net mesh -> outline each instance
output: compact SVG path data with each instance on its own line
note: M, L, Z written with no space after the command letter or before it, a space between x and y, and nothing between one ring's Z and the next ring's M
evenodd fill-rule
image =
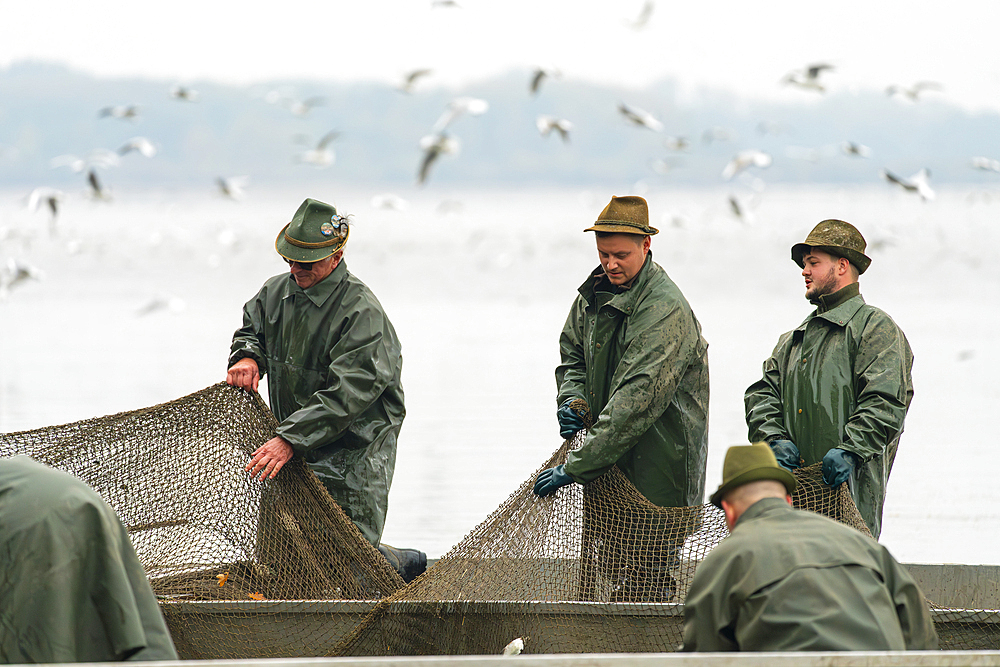
M403 587L403 581L348 518L298 456L290 460L274 480L253 480L243 468L254 450L273 436L277 423L259 396L221 383L164 405L64 425L0 435L0 457L22 454L75 475L95 489L122 519L159 600L180 655L187 658L226 658L325 655L344 632L315 623L296 629L308 615L301 604L292 609L283 601L344 599L377 600ZM285 628L280 642L269 632L251 631L255 624ZM194 601L216 601L217 605L189 605Z
M159 599L180 656L190 659L260 658L341 655L495 654L520 636L526 653L673 651L680 645L684 597L699 561L728 534L723 513L712 505L664 509L648 502L616 468L586 486L571 484L545 499L533 495L533 474L507 500L423 575L406 587L384 558L370 545L299 458L292 459L274 480L253 481L243 469L252 451L272 437L277 424L260 397L222 383L160 406L65 425L0 436L0 456L24 454L73 474L92 486L122 518ZM996 611L940 608L933 604L942 649L997 649ZM798 471L794 504L868 532L845 487L832 491L822 483L819 464ZM584 431L564 443L538 471L564 463L568 452L583 443Z

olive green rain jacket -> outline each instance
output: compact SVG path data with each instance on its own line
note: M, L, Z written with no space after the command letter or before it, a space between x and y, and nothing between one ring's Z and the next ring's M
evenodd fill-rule
M269 278L257 295L244 306L242 327L234 333L229 366L246 356L254 359L267 379L271 409L280 422L276 433L290 443L296 455L302 455L325 487L372 544L378 545L383 530L396 455L396 441L405 413L401 376L402 361L400 344L391 323L373 293L348 271L343 260L328 277L307 289L300 288L288 273Z
M57 663L179 659L150 585L120 519L93 489L69 474L46 467L23 455L0 460L0 663Z
M719 652L726 651L833 651L934 650L938 639L921 591L909 573L881 545L856 530L815 513L791 508L782 498L764 498L743 512L731 533L698 565L684 604L683 651Z
M763 378L749 387L744 395L750 442L782 438L796 443L806 466L820 461L829 450L838 447L856 454L861 460L848 484L860 512L876 540L880 533L885 490L913 392L911 373L913 355L904 334L886 313L864 302L856 282L831 295L821 297L819 307L796 329L781 336L770 358L763 363Z
M703 503L707 442L709 390L707 344L701 334L700 324L677 286L649 254L629 289L620 289L610 283L599 266L579 289L560 337L561 363L557 368L558 405L575 397L586 401L595 420L582 446L569 454L564 471L579 483L589 482L616 465L649 501L663 507L691 506Z

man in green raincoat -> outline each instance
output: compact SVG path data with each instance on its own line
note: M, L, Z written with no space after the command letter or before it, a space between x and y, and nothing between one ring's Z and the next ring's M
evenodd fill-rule
M584 401L595 418L583 444L568 455L566 463L540 473L533 490L543 497L572 482L586 484L616 466L651 503L663 507L699 506L703 501L707 443L709 388L707 348L699 322L679 288L652 258L651 237L659 231L649 226L647 202L639 196L613 197L594 225L584 231L594 231L600 264L580 287L560 337L561 364L556 368L558 417L561 435L568 439L584 426L579 413L569 406L576 399Z
M685 600L684 651L847 651L930 650L937 648L937 637L923 595L915 581L883 546L852 528L815 513L792 508L790 496L797 484L792 473L779 466L772 451L763 443L729 448L724 462L723 482L710 501L724 511L730 535L711 551L698 566Z
M254 477L273 478L292 455L301 456L366 538L382 552L406 579L415 577L426 566L426 556L417 550L400 550L380 544L396 456L396 441L405 413L401 376L401 347L393 326L372 291L348 271L342 255L349 235L348 220L328 204L307 198L277 236L275 248L290 266L290 272L271 278L243 308L243 326L234 333L227 376L227 383L255 392L261 375L267 375L270 406L280 423L275 436L256 451L247 468Z
M790 256L802 269L808 300L818 307L795 329L782 335L770 358L763 363L763 378L750 386L744 396L750 441L768 441L780 464L789 469L822 461L823 480L832 487L846 482L860 512L875 539L880 533L885 490L913 392L911 373L913 355L903 332L885 312L864 302L857 279L870 265L864 238L855 227L841 220L824 220L813 229L803 243L793 245Z
M23 455L0 460L0 664L178 660L171 637L145 573L119 517L92 488L72 475L50 468Z

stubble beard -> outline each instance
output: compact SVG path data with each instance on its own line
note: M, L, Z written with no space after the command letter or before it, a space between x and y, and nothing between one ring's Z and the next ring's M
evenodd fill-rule
M821 280L813 279L811 287L806 290L805 297L811 304L818 305L820 297L827 294L832 294L835 290L836 281L834 268L831 269Z

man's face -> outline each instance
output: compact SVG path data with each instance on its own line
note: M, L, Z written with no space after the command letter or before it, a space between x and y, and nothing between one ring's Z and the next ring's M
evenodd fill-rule
M600 262L610 282L615 285L627 285L634 279L642 267L650 247L650 240L648 236L641 237L631 234L620 233L596 239Z
M339 263L343 255L343 251L339 251L333 255L317 262L310 263L290 262L286 260L289 264L291 274L296 283L300 288L305 289L311 287L330 275Z
M839 288L838 270L839 266L839 258L817 249L811 249L802 255L803 269L801 273L805 280L806 291L805 298L811 302L816 302L820 296L836 292Z

